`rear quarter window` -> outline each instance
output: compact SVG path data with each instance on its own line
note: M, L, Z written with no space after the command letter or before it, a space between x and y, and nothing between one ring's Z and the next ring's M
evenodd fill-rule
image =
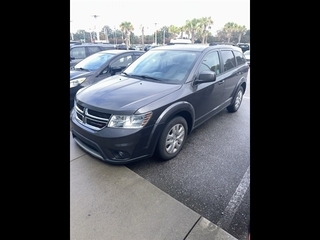
M221 52L223 63L224 68L224 72L232 69L236 67L236 61L235 57L233 53L233 51L229 50L222 50Z
M246 63L246 60L242 52L234 51L234 54L236 58L237 64L237 65L241 65Z

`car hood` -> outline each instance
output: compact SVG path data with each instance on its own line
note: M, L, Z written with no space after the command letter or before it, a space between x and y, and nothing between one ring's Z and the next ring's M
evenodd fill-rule
M92 72L77 70L70 70L70 80L71 80L82 77L87 77L92 75Z
M97 83L79 90L76 98L81 102L83 102L88 106L105 109L114 112L119 112L131 114L140 108L156 100L164 97L178 90L182 86L180 85L167 84L149 81L117 75L114 75Z

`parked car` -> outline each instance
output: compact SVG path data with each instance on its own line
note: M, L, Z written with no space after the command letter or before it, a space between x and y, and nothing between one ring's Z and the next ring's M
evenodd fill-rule
M123 50L127 50L127 46L124 44L118 44L120 45L116 45L116 49ZM136 48L131 46L130 47L129 45L128 50L136 50Z
M70 47L74 45L80 45L83 44L79 41L74 41L70 40Z
M236 45L241 48L243 52L244 52L248 50L250 50L250 44L246 43L237 43Z
M74 66L76 64L87 57L97 52L105 50L114 49L114 45L110 44L100 43L102 44L84 43L82 44L70 45L70 67Z
M155 156L160 160L168 160L177 156L185 144L188 135L195 129L221 111L226 109L230 112L237 112L241 104L247 85L247 78L249 67L240 48L228 45L221 45L211 46L199 44L176 44L178 45L162 46L149 50L130 65L121 73L79 90L75 97L75 106L71 114L71 132L76 143L88 153L106 162L116 164L123 164Z
M250 67L250 50L248 50L244 52L245 57L247 62L249 65Z
M149 51L150 49L158 47L160 45L147 45L144 47L144 51Z
M130 50L105 50L91 55L80 62L70 69L70 111L74 105L74 97L77 91L81 88L97 82L105 78L119 73L123 70L130 64L143 54L145 53L144 51Z

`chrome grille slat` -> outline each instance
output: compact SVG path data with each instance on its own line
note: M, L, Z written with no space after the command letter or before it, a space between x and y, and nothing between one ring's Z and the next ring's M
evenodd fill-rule
M84 107L77 103L75 108L77 121L87 127L94 130L100 130L106 127L107 127L111 114L101 112L87 108Z

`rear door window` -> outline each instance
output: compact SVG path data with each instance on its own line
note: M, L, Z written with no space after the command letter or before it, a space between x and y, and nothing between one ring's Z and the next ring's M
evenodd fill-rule
M222 50L221 52L223 61L224 71L224 72L232 69L236 67L236 62L235 57L232 51L230 50Z

